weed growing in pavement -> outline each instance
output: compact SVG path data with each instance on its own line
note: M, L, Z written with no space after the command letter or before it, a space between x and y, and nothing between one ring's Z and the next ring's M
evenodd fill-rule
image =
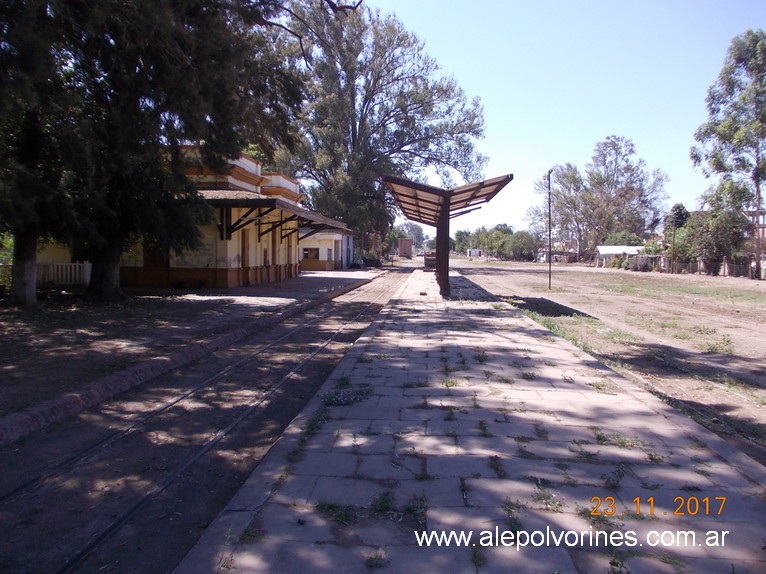
M376 569L383 568L389 565L390 560L385 557L381 552L377 552L366 558L365 562L365 566L369 569Z
M612 441L616 444L621 447L628 448L642 448L647 446L642 440L637 437L629 437L618 432L612 435L611 436Z
M576 515L583 519L596 529L611 532L618 528L617 524L611 517L607 516L602 513L598 515L592 514L591 513L592 508L583 506L578 504L576 507Z
M233 567L233 555L234 551L232 550L226 554L222 554L219 559L218 564L218 571L230 571ZM226 533L224 547L231 547L231 541L232 535L230 527Z
M377 512L390 512L395 510L394 499L393 494L389 492L384 492L374 498L372 504L372 508Z
M487 350L481 349L477 349L473 356L474 356L474 358L478 363L483 364L487 362L488 358L486 351Z
M498 478L504 478L506 475L501 457L498 455L489 455L489 466L493 471Z
M417 473L414 475L414 479L418 481L425 481L432 480L435 478L425 470L421 470L421 471Z
M323 407L315 412L309 420L306 427L301 433L296 446L286 456L288 463L296 462L300 459L309 441L323 425L329 417L327 408Z
M449 389L455 387L459 384L457 380L452 378L443 379L442 384L445 387Z
M528 460L539 459L540 457L528 450L522 444L517 446L518 455L520 458Z
M253 542L259 539L263 536L263 533L256 530L250 527L248 527L240 534L239 538L240 542L246 543L249 542Z
M601 431L598 427L591 427L595 435L596 441L599 445L604 445L608 444L609 440L607 435Z
M431 407L428 401L428 394L424 394L423 396L422 394L422 399L421 403L418 404L413 406L412 408L417 409L430 409Z
M513 501L509 498L507 496L502 506L502 510L507 514L506 524L509 530L517 533L524 528L518 517L518 513L524 506L520 501Z
M598 454L587 450L582 448L581 444L576 441L572 441L575 446L568 449L575 454L579 461L592 464L596 463L598 459Z
M424 523L425 521L427 510L427 501L425 495L413 495L409 501L408 501L403 510L408 516L415 519L420 523Z
M489 429L487 424L486 421L481 421L480 420L478 425L480 430L480 433L482 437L489 437L493 436Z
M604 484L605 488L611 489L615 489L619 488L620 483L624 477L626 472L626 465L621 462L617 464L614 470L608 473L603 474L602 477L604 480Z
M357 516L357 509L352 505L345 505L332 502L327 502L321 501L315 504L315 510L327 518L333 521L339 522L343 524L348 524L356 520Z
M649 451L646 452L646 453L650 462L654 464L660 464L665 461L665 457L655 452Z
M537 438L541 440L548 440L549 436L549 433L541 423L535 423L533 429L534 427L534 432Z
M615 555L613 555L609 562L609 566L608 574L629 574L629 571L626 566L623 558Z
M602 379L595 381L586 383L587 385L592 387L598 392L602 394L614 395L615 393L611 391L611 387L608 381L604 379Z
M455 407L449 406L451 407L447 407L447 412L444 418L445 421L452 421L456 420L455 411L456 411Z
M429 383L426 381L419 381L415 382L402 384L403 388L417 388L428 387Z
M696 437L692 437L691 440L692 441L688 448L695 449L703 449L707 448L707 443L704 441Z
M372 387L369 385L361 385L355 389L339 387L322 395L321 398L323 403L327 406L347 406L366 399L372 394Z
M539 503L542 509L548 511L548 512L559 513L563 512L564 504L560 501L556 499L555 495L548 490L545 486L538 484L537 486L537 490L532 496L532 500Z
M469 507L471 506L468 500L469 487L466 482L466 477L459 477L461 497L462 497L464 506Z
M471 558L472 562L477 568L482 566L486 564L487 560L480 548L481 547L474 546L471 551Z

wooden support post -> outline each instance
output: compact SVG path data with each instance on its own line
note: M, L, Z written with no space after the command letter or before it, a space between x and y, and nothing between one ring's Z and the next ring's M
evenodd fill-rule
M444 297L449 296L450 292L449 277L449 233L450 211L450 204L449 197L442 197L441 202L436 233L436 276L440 289L440 294Z

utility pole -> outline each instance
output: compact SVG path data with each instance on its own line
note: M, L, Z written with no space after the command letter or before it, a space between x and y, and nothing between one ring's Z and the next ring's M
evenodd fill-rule
M548 201L548 289L551 290L552 264L552 226L551 203L551 174L554 168L551 168L547 173Z

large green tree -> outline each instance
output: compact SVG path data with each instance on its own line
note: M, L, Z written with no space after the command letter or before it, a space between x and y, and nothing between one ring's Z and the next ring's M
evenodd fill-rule
M595 145L591 162L585 166L584 173L572 163L556 166L553 170L551 180L551 212L554 235L559 241L575 243L579 248L580 253L587 251L594 252L596 247L603 244L611 234L622 232L642 237L654 232L661 221L662 205L666 197L664 187L668 177L660 170L648 171L644 160L636 157L635 146L631 140L617 136L610 136ZM548 195L547 178L542 178L535 183L535 189L545 197L542 205L533 208L526 214L535 230L547 229Z
M11 298L16 304L31 305L36 304L36 255L38 238L42 236L67 237L68 223L71 219L71 200L64 187L64 172L63 151L67 146L68 133L71 125L66 119L66 111L77 103L64 91L59 71L62 58L56 47L61 34L48 8L49 2L32 1L0 2L0 145L0 231L13 234L13 275L11 281Z
M538 249L541 243L531 232L524 230L513 233L510 242L510 248L511 254L514 260L528 261L532 261L536 258Z
M704 210L692 213L684 226L685 230L686 251L691 257L699 259L704 263L708 274L718 275L725 257L732 258L736 256L745 239L746 234L752 229L752 225L743 212L743 204L750 196L748 187L729 179L724 179L718 186L703 194L701 201Z
M393 222L395 206L380 180L381 176L391 174L417 179L425 177L427 170L434 170L442 179L442 185L449 187L455 173L467 180L479 178L485 159L474 149L474 140L483 136L483 113L478 99L469 101L453 78L439 76L437 63L424 52L422 43L414 34L407 32L396 18L365 9L347 12L337 18L327 7L303 0L292 4L293 18L288 27L302 39L293 46L295 56L305 55L308 96L301 123L304 141L297 159L296 172L311 183L309 193L313 206L325 215L343 218L361 239L370 231L384 232Z
M194 247L198 240L198 226L209 217L206 207L183 174L184 160L180 145L191 143L200 145L205 163L214 168L223 166L225 158L237 156L247 143L255 144L268 154L289 137L289 121L300 100L299 86L271 52L271 43L257 29L279 9L272 2L194 0L166 2L106 0L102 2L68 3L63 21L68 42L68 85L81 99L80 123L83 127L81 156L74 167L81 199L78 207L90 224L81 235L81 247L94 265L89 290L96 299L108 301L119 297L120 253L138 238L161 252Z
M267 28L282 6L269 0L146 0L58 1L22 0L3 4L0 13L3 37L0 47L3 74L14 81L3 83L3 117L4 169L0 183L0 221L17 236L14 270L33 270L35 251L31 237L54 232L57 222L71 220L76 228L77 250L93 262L90 292L95 298L109 302L119 297L119 266L122 250L139 239L161 252L195 246L200 225L210 214L183 174L182 144L199 144L204 162L216 169L250 143L256 145L267 156L291 139L291 121L302 100L300 78L276 52ZM33 271L26 276L24 287L34 289ZM40 200L28 201L31 192ZM66 211L58 204L67 200Z
M733 39L717 81L709 88L706 101L709 120L699 127L694 136L700 145L692 148L690 154L694 165L703 166L706 175L722 175L747 183L753 193L749 206L754 210L754 221L758 222L763 209L761 187L766 178L766 33L762 30L750 30ZM762 241L759 232L756 228L755 245L757 268L760 276Z

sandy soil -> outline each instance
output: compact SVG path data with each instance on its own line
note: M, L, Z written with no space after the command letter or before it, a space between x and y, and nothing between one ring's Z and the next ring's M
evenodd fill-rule
M630 376L707 427L726 437L766 464L766 349L766 283L740 278L644 273L570 265L553 266L550 291L548 288L548 266L544 264L516 264L459 259L451 261L451 266L489 291L505 298L537 320L614 368Z

